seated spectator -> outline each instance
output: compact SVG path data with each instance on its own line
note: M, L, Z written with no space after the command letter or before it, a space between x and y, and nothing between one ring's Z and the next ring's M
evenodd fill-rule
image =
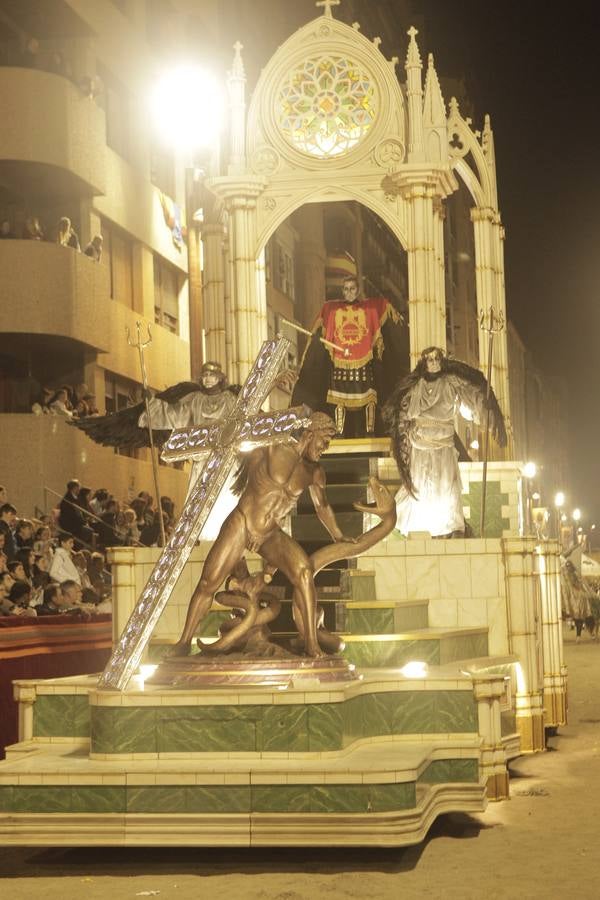
M33 524L31 520L27 519L20 519L17 523L15 531L15 545L17 550L25 548L29 549L33 549L33 544L34 540L33 535Z
M135 546L139 544L140 532L137 524L135 511L131 508L128 508L123 511L125 537L125 544L128 546Z
M14 563L21 563L28 583L32 584L33 565L35 561L35 554L32 548L26 547L17 550Z
M34 539L33 548L35 553L44 557L44 558L49 569L54 552L49 525L42 525L34 532Z
M107 597L103 598L99 597L95 592L88 590L84 590L82 600L83 604L88 606L91 615L96 615L107 614L112 615L112 603L111 599Z
M37 609L38 616L57 615L82 615L86 618L89 618L89 613L86 609L82 608L81 601L82 592L80 586L71 580L67 580L60 585L56 584L50 584L44 591L44 598L42 603Z
M80 577L79 572L73 561L71 556L74 545L74 541L71 535L63 532L59 537L59 545L55 551L50 570L50 577L56 582L61 583L67 580L71 580L80 585Z
M0 227L0 239L14 239L15 235L10 224L9 220L6 219L1 222Z
M92 587L98 596L102 598L110 594L111 590L110 575L106 570L104 566L104 558L100 552L93 552L90 556L88 563L88 574Z
M61 416L65 418L72 419L73 417L73 412L70 408L70 403L67 390L61 388L51 397L48 406L49 413L53 415Z
M8 571L14 581L17 581L23 583L28 584L28 581L22 560L14 559L8 562Z
M12 504L5 502L0 508L0 534L4 534L5 539L4 546L4 552L9 562L15 558L16 548L12 530L16 524L17 516L17 510Z
M0 573L0 615L9 615L14 604L9 599L10 590L15 582L7 571L3 573Z
M122 542L117 529L117 517L119 510L119 505L118 501L114 499L110 499L106 505L105 512L100 516L101 522L97 523L98 544L104 551L107 547L116 546L122 546Z
M8 561L6 556L0 548L0 574L4 574L4 573L8 572L7 563ZM2 535L2 540L4 537Z
M28 240L36 240L40 241L44 240L44 233L41 227L38 217L34 216L26 219L23 229L22 238Z
M78 418L83 418L100 414L95 402L95 395L87 392L78 399L76 399L75 408L74 412Z
M166 531L168 524L168 519L162 512L154 511L151 523L146 523L140 533L140 543L145 546L160 546L161 535L160 532L160 519L162 516L164 526Z
M96 262L100 262L102 253L103 243L103 239L101 235L95 235L91 241L87 245L84 251L85 255L91 258Z
M23 614L27 616L34 617L37 615L36 610L30 606L32 591L31 586L25 583L17 581L13 585L10 590L8 597L9 602L13 604L13 608L9 614L21 614L14 611L14 607L23 610Z
M32 405L31 410L35 415L51 414L50 405L54 398L56 392L51 388L43 386L41 394L38 399Z
M37 553L34 556L34 561L32 569L32 581L34 589L45 588L50 583L49 564L45 556Z
M56 582L52 582L43 590L43 601L37 608L37 616L56 615L60 614L60 605L57 598L60 593L60 587Z
M139 533L145 527L146 523L145 515L146 505L146 501L139 496L131 501L130 507L133 509L136 516L136 523Z
M89 589L94 590L88 574L88 557L92 557L89 551L79 551L72 554L72 560L78 570L80 581L79 580L80 585L83 590Z
M79 240L70 220L68 217L62 217L59 221L57 227L57 233L56 242L62 246L67 246L78 251L80 250Z
M105 510L106 504L109 498L109 492L105 489L98 489L94 494L90 502L90 508L97 517L100 517Z
M85 513L81 508L79 504L79 496L81 489L80 482L76 479L71 479L66 486L67 490L59 505L60 512L59 517L59 525L62 531L70 534L79 542L90 544L92 541L93 533L91 529L87 524L87 517Z

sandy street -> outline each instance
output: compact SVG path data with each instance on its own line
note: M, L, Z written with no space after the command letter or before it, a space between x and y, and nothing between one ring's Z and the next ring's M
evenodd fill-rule
M566 656L570 677L570 724L549 741L548 752L516 760L511 767L511 801L490 805L486 813L480 817L449 816L437 821L423 846L394 851L261 850L159 849L38 850L0 849L0 895L8 900L69 900L83 897L119 899L154 896L161 900L294 900L379 898L386 900L425 898L502 900L515 897L552 899L561 897L594 898L600 896L600 829L596 818L600 800L600 647L585 634L580 645L574 643L573 632L566 632Z

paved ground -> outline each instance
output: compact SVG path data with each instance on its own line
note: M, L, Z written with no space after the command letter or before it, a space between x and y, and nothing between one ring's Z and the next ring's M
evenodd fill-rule
M550 900L563 897L600 898L600 833L596 817L600 802L600 646L585 636L577 647L569 631L565 648L570 677L570 724L549 741L548 752L516 760L511 767L511 801L491 805L483 816L449 816L439 819L422 846L393 851L302 851L165 850L25 850L0 848L0 895L10 900L41 898L48 900L69 900L80 897L116 900L154 895L160 900L308 900L324 897L328 900L440 898L447 900L507 900L516 897Z

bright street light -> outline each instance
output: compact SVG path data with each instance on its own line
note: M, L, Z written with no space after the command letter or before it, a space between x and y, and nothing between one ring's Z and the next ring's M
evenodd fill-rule
M576 508L573 512L572 517L575 522L579 522L581 518L581 512L579 508Z
M225 104L222 87L215 76L198 66L192 65L179 65L162 75L153 89L150 100L151 110L156 129L163 140L175 147L185 150L214 147L223 123Z
M531 479L535 477L537 473L537 466L534 462L530 461L525 464L522 471L523 474L526 478Z
M554 503L557 508L559 508L563 506L565 501L565 495L562 491L558 491L560 492L557 492L554 499Z

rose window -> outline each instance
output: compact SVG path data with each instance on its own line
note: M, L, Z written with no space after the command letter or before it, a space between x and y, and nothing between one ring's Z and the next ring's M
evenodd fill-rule
M328 55L317 59L309 59L289 74L281 87L277 100L277 116L280 128L285 138L300 151L321 158L339 156L346 153L359 143L372 126L376 113L376 92L369 76L359 64L338 55Z

